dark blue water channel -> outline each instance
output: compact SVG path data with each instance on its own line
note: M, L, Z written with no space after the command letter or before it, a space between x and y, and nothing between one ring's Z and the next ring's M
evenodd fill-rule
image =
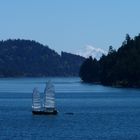
M101 85L94 85L81 83L79 78L1 78L0 81L0 140L6 139L13 140L27 139L38 140L122 140L140 140L140 89L117 88L105 87ZM55 92L57 108L59 110L59 114L56 116L33 116L31 111L32 99L32 91L34 87L37 87L42 94L44 89L47 79L51 79L55 86L56 94Z

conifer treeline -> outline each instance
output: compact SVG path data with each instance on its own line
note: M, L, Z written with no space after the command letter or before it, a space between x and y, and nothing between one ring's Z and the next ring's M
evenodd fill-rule
M99 82L104 85L121 86L136 87L140 87L140 34L132 39L127 33L125 41L123 42L121 47L116 51L116 49L115 51L111 45L109 48L108 55L105 56L105 55L102 56L98 62L96 59L92 59L92 57L90 57L84 61L84 62L81 66L79 75L84 82L92 82L94 83Z

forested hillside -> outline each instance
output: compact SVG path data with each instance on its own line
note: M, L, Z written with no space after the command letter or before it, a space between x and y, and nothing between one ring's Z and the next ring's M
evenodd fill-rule
M81 79L85 82L99 82L105 85L123 86L134 87L140 87L140 34L132 39L127 33L125 41L123 42L121 47L116 51L117 50L114 50L112 46L109 47L109 51L107 56L103 55L99 61L96 60L91 57L85 60L80 69L80 75Z
M41 44L35 41L25 40L19 40L21 39L13 40L10 39L5 41L0 41L0 77L8 77L27 76L77 76L81 64L84 60L84 58L79 56L63 52L61 56L53 50L48 47Z

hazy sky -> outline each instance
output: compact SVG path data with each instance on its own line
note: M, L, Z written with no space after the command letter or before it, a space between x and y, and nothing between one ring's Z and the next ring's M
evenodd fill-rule
M50 48L54 49L58 52L62 51L61 50L69 52L75 52L79 50L88 45L95 47L100 48L107 50L109 45L111 45L115 48L118 48L121 44L125 37L125 34L128 33L133 37L139 33L140 33L140 0L0 0L0 39L17 38L32 39L40 42L41 43L49 45Z

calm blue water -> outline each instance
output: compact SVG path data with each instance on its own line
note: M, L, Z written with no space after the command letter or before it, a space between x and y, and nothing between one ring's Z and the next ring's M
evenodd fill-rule
M126 89L106 87L99 85L95 85L85 84L81 83L79 78L50 78L54 83L56 91L56 101L59 112L58 116L33 116L31 112L31 103L32 91L34 87L38 87L41 93L42 93L45 86L46 78L14 78L8 79L4 78L0 80L0 139L18 140L22 139L43 140L89 140L139 140L140 138L140 89ZM66 114L71 112L75 114L72 115Z

